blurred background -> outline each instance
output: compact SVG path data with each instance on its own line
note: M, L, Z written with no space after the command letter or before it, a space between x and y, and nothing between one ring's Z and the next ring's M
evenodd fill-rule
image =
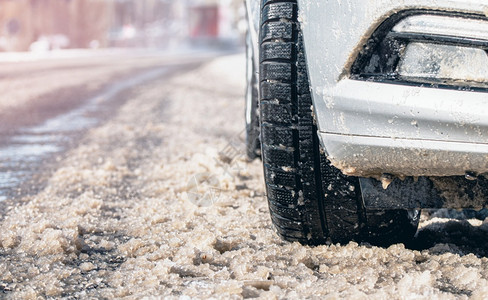
M61 49L124 47L154 48L163 49L191 46L234 46L242 43L245 26L244 17L245 13L242 0L0 0L0 51L47 51Z
M39 178L38 182L46 182L49 174L41 175L43 170L47 170L46 161L54 161L70 148L76 147L79 140L88 130L109 120L128 99L125 95L140 96L138 92L131 93L144 84L159 80L167 81L181 73L196 71L202 66L216 59L235 54L237 63L244 63L245 9L243 0L0 0L0 131L0 203L6 199L12 199L41 190L42 184L29 184L29 178ZM245 83L245 72L233 69L226 65L218 72L234 74L239 83ZM189 82L175 90L191 90L194 83ZM214 100L209 94L209 102Z

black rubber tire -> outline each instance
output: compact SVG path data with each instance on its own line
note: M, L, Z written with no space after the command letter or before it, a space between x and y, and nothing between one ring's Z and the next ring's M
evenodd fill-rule
M251 38L248 30L246 37L246 78L247 82L246 91L246 105L245 109L246 127L246 154L249 160L252 160L261 156L261 149L259 137L260 133L259 122L259 109L258 82L254 60L254 56Z
M376 244L386 244L408 240L415 234L418 222L418 213L413 214L403 210L375 211L369 212L364 209L358 178L343 175L340 171L331 165L321 150L315 125L301 30L297 18L298 10L296 0L263 0L261 11L260 50L260 111L261 143L266 187L271 219L279 235L288 241L298 241L305 244L321 244L326 242L370 241Z

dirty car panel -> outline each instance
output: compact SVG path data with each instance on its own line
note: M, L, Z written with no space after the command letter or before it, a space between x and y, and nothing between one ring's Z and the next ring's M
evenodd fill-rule
M488 112L487 81L488 58L486 51L488 44L488 20L485 14L488 8L482 1L374 1L299 1L300 19L303 31L315 112L321 140L331 163L348 175L367 176L379 176L383 173L390 173L401 176L439 176L462 175L468 172L484 173L488 171L488 122L485 116Z

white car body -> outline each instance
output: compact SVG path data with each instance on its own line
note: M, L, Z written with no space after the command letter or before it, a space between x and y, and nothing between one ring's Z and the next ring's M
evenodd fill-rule
M379 26L392 16L404 11L440 12L471 15L484 20L488 11L488 2L479 0L298 0L299 18L304 37L309 76L319 137L330 161L346 175L378 177L385 173L400 176L440 176L463 175L470 173L482 174L488 172L488 94L481 89L434 88L420 84L398 84L393 81L358 80L351 75L351 68L365 45ZM248 12L254 25L252 37L257 51L257 30L259 23L259 1L248 1Z

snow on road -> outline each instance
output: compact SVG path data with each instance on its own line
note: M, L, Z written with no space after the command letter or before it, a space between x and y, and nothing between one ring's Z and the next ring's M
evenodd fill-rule
M264 195L262 168L259 161L245 162L242 146L244 57L239 55L220 58L193 71L154 81L132 90L128 101L111 121L91 131L60 165L43 191L10 207L0 224L0 298L34 299L38 297L119 298L126 297L136 299L146 296L168 296L172 298L283 298L319 297L323 298L386 299L483 299L488 297L488 224L482 221L446 219L442 211L429 220L424 218L421 230L415 242L407 247L402 244L381 248L365 244L329 245L311 247L280 241L272 228Z

